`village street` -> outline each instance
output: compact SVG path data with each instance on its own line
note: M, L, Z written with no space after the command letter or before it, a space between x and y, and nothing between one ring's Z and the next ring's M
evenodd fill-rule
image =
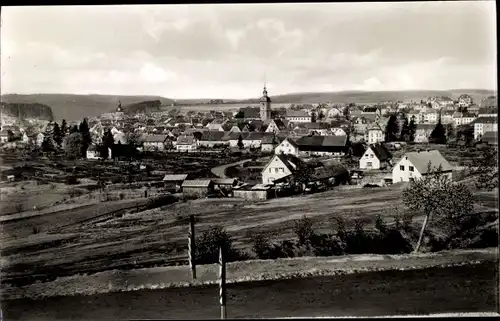
M228 285L227 302L227 318L260 317L353 316L370 316L396 314L422 314L456 312L490 312L496 310L495 299L497 290L494 283L495 263L492 261L476 265L408 271L391 271L338 276L235 284ZM201 287L182 288L163 290L144 290L86 296L53 297L34 301L27 299L2 301L3 316L7 320L71 320L152 318L171 319L197 319L218 318L220 314L218 295L219 291L216 285Z

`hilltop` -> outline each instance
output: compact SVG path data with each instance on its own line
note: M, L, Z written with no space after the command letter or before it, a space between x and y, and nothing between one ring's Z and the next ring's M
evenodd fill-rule
M428 90L396 91L355 91L303 93L295 93L280 95L271 95L273 103L309 103L330 102L342 104L354 102L358 104L382 102L387 101L419 101L428 97L441 96L446 96L456 100L462 94L468 94L478 103L483 99L492 95L496 95L496 91L475 89L459 89L455 90L448 90L444 91ZM230 101L233 103L258 103L258 98L235 101Z
M16 117L20 117L24 119L29 118L35 118L41 120L53 121L53 113L52 108L44 104L36 103L5 103L3 102L0 104L1 108L1 112L2 116Z
M49 106L52 110L54 119L58 121L65 119L69 121L75 120L79 120L85 117L94 117L103 113L115 111L120 101L124 106L142 102L158 100L163 104L171 104L174 100L158 96L130 96L108 95L84 95L62 94L32 94L26 95L9 94L1 96L1 101L11 103L37 103Z
M52 110L54 119L58 120L65 119L69 121L82 119L84 117L93 117L108 112L114 111L120 102L125 106L154 101L160 101L162 106L169 105L175 102L182 105L197 104L209 101L209 99L174 99L157 96L130 96L108 95L84 95L62 94L32 94L28 95L9 94L1 96L1 102L18 103L36 103L49 106ZM434 96L446 96L456 99L462 94L469 94L477 104L489 96L497 95L495 91L475 89L458 89L445 91L425 90L403 91L349 91L337 92L295 93L279 95L270 95L274 103L295 103L293 104L328 102L343 104L350 103L364 104L388 101L418 101ZM259 97L248 99L224 99L225 102L233 104L254 104L259 102ZM135 109L140 107L136 106L129 110Z

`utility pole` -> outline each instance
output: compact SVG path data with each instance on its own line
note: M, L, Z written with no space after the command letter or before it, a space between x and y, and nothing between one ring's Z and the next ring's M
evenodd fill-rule
M194 215L190 215L189 233L188 236L188 251L189 265L191 270L192 280L194 281L196 278L196 268L195 255L196 251L195 226Z
M219 249L219 261L220 271L219 276L220 274L219 285L219 293L221 312L221 319L226 319L226 271L225 262L223 254L223 246L221 245Z

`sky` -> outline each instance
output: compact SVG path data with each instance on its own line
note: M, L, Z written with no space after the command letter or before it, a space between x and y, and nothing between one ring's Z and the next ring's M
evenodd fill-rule
M1 13L1 94L59 93L126 95L157 95L169 98L211 98L240 99L260 96L265 82L270 95L304 92L329 92L351 90L379 91L398 90L496 89L496 1L459 1L455 2L376 3L238 4L119 6L61 6L3 7Z

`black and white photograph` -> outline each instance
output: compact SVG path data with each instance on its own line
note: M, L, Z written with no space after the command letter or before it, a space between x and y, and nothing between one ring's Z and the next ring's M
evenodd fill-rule
M500 317L498 164L497 29L495 1L330 2L306 3L212 3L1 6L0 48L0 321L287 318L442 317Z

